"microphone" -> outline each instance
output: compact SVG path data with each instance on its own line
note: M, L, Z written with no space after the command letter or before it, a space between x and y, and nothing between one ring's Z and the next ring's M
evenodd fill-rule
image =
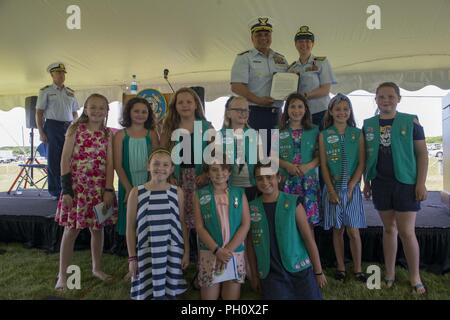
M166 80L170 87L173 93L175 93L175 91L170 83L168 79L169 70L168 69L164 69L163 72L164 79Z

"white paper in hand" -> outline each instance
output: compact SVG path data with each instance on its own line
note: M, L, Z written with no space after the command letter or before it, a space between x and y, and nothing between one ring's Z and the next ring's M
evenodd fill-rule
M213 278L212 283L214 284L237 279L238 277L237 266L236 259L233 255L232 257L227 264L223 272L219 273L215 272L213 275Z
M102 201L101 203L100 203L94 207L94 211L96 218L97 222L100 224L102 224L108 219L112 216L113 212L113 207L111 207L107 210Z
M286 99L292 92L297 92L298 88L299 79L299 75L295 73L279 72L273 75L271 91L270 95L273 99L282 101Z

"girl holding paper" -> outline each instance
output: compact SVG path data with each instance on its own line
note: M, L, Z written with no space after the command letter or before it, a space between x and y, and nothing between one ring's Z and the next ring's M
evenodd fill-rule
M231 166L223 161L222 164L214 163L206 166L206 171L211 181L209 185L199 190L194 199L194 211L196 227L199 239L199 266L198 281L201 288L201 299L206 300L217 300L220 296L225 300L235 300L240 298L240 287L245 279L244 241L250 226L248 203L243 189L235 187L229 187L228 182L231 172Z

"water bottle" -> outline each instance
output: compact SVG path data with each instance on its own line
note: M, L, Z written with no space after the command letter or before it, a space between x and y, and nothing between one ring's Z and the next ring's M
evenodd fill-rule
M136 77L136 75L132 75L132 79L130 87L130 94L137 94L138 88Z

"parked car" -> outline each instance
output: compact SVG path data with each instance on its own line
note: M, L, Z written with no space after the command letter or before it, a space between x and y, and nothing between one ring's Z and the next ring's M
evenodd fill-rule
M441 147L440 149L430 150L428 151L429 155L433 157L442 158L443 156L443 150Z
M0 157L0 163L10 163L16 160L15 158L7 157Z

